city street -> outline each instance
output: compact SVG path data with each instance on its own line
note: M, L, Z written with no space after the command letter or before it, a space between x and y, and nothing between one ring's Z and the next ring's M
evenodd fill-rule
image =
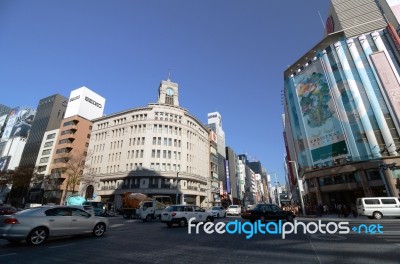
M370 220L365 218L297 218L298 221L316 221L322 219L324 223L331 221L349 221L349 228L361 224L381 224L383 228L383 234L357 234L352 231L347 235L311 234L295 234L287 235L286 239L282 239L280 235L256 234L250 239L246 239L245 234L206 234L202 230L199 235L194 234L196 228L192 228L192 234L188 234L188 228L182 228L175 226L170 228L159 222L152 222L146 223L136 220L126 220L119 216L110 218L111 227L104 237L98 238L83 236L50 240L42 246L32 248L24 243L13 245L4 240L0 240L0 263L149 263L304 263L399 263L400 255L400 219L394 219ZM227 222L237 220L244 222L238 217L227 217L214 222Z

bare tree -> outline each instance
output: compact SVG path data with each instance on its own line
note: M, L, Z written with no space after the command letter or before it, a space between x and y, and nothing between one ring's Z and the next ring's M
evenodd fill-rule
M88 165L84 165L87 157L87 152L82 153L73 153L75 154L70 153L66 154L62 159L62 163L61 170L62 174L66 176L65 184L66 182L66 188L61 201L65 201L68 192L73 194L77 193L76 188L79 184L84 170L88 169Z
M0 172L0 189L2 185L3 186L4 186L8 184L12 184L13 180L13 176L14 172L13 171L10 171L6 172Z

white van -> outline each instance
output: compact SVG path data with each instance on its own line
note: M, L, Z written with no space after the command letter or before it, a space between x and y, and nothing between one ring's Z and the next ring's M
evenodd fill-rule
M370 197L366 198L357 198L356 202L358 215L364 215L371 219L373 218L380 219L384 216L400 217L400 198L394 197Z

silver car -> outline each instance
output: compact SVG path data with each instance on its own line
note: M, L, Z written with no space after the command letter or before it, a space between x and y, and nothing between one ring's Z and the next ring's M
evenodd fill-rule
M109 222L107 218L99 217L93 215L81 209L71 206L45 206L41 207L37 207L24 210L11 215L0 215L0 238L5 239L11 242L18 242L24 240L30 245L38 245L43 243L50 237L75 235L76 234L92 234L97 237L102 236L109 226Z

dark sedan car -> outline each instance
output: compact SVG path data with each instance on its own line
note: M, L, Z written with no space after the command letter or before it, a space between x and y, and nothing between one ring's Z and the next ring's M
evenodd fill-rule
M15 207L7 206L0 206L0 215L8 215L13 214L17 212L17 209Z
M295 217L295 215L290 211L282 210L281 208L274 204L258 204L251 206L247 211L241 214L241 218L249 220L252 222L259 220L263 223L266 221L271 220L275 221L276 220L285 220L291 222L292 222Z

